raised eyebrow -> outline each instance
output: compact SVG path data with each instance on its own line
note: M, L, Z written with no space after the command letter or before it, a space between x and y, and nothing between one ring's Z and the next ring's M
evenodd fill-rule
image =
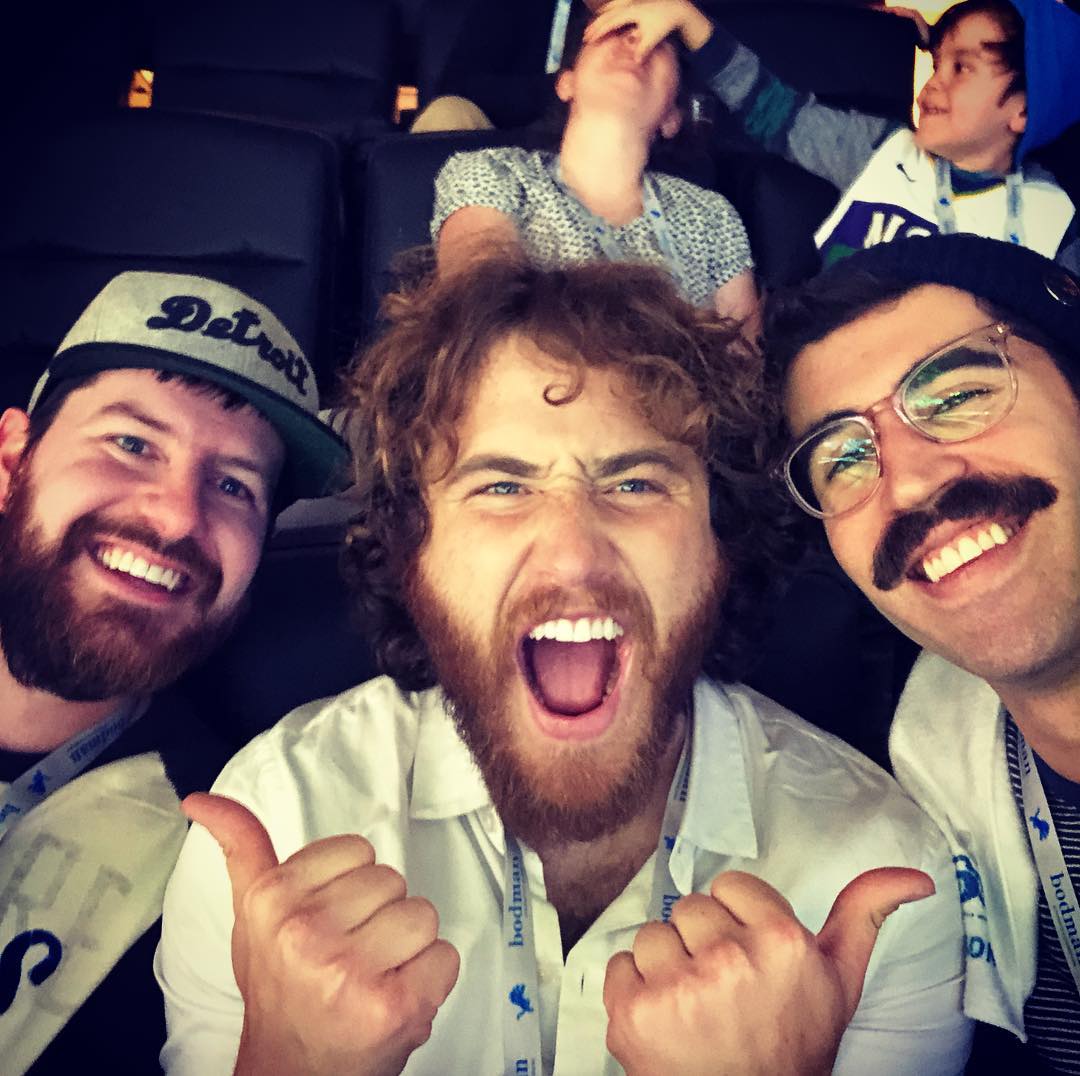
M600 480L607 479L645 465L657 466L679 476L685 476L687 470L670 454L660 449L645 449L626 452L598 460L591 469L593 478Z

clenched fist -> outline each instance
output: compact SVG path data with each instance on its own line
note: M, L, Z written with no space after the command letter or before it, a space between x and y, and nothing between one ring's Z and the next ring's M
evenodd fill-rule
M427 899L407 896L403 877L391 868L377 863L370 842L354 834L317 840L279 864L265 829L247 808L225 797L196 793L182 804L189 818L206 827L223 849L232 889L235 921L232 943L233 968L245 1009L236 1073L372 1076L400 1073L412 1051L428 1039L436 1012L457 980L459 954L448 942L439 939L437 911Z
M709 895L693 893L675 903L669 923L649 922L637 933L632 952L617 953L608 964L603 998L609 1015L607 1047L630 1076L714 1076L719 1073L762 1076L780 1073L813 1076L830 1072L843 1034L857 1007L870 954L882 921L902 903L930 895L935 889L928 875L906 868L884 868L862 873L840 893L821 932L816 936L799 924L789 903L763 880L735 870L716 876Z

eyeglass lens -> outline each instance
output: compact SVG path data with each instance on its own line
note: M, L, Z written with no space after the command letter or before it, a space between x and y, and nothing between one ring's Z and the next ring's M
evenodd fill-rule
M1015 398L1015 386L1007 362L989 331L980 336L973 335L917 365L901 385L898 394L899 409L908 424L932 441L952 443L966 440L987 430L1007 414ZM876 433L868 418L852 416L828 423L795 451L788 466L792 486L808 507L830 517L850 509L870 497L882 473Z

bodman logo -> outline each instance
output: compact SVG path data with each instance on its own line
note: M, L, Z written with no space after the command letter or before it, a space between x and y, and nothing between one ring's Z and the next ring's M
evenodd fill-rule
M37 945L44 945L47 949L46 954L28 970L27 977L32 985L39 986L54 973L62 958L63 952L61 943L55 935L45 930L36 929L22 932L11 940L0 954L0 1015L6 1012L14 1001L21 983L23 960L29 950Z
M524 983L519 983L514 985L509 994L509 999L512 1004L518 1007L520 1011L515 1015L519 1020L525 1015L535 1011L531 1001L527 998L526 991L526 987Z

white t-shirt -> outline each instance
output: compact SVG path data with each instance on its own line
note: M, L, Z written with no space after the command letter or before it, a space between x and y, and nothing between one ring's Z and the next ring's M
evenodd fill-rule
M969 1053L971 1025L961 1013L962 933L954 874L940 833L884 772L857 752L747 688L699 681L695 689L689 790L686 808L669 866L679 892L705 891L721 869L749 870L781 890L809 930L819 930L838 892L859 872L880 865L906 865L926 870L936 880L937 895L903 907L887 920L872 958L861 1004L842 1042L836 1073L959 1073ZM439 691L403 695L386 677L296 710L230 761L214 789L248 804L266 825L280 859L319 837L357 831L371 840L379 859L404 873L410 893L429 897L439 910L440 932L461 954L460 978L436 1018L431 1039L410 1057L407 1074L493 1074L503 1071L502 1016L506 1004L498 963L505 849L503 830L478 771L443 707ZM230 961L232 898L221 852L206 831L193 826L168 889L156 971L166 996L169 1037L161 1057L168 1072L200 1076L233 1072L243 1012ZM607 962L616 951L630 948L650 903L654 856L563 958L557 913L546 897L540 860L529 848L523 848L536 933L543 1070L562 1076L621 1072L605 1048L607 1018L601 997Z

